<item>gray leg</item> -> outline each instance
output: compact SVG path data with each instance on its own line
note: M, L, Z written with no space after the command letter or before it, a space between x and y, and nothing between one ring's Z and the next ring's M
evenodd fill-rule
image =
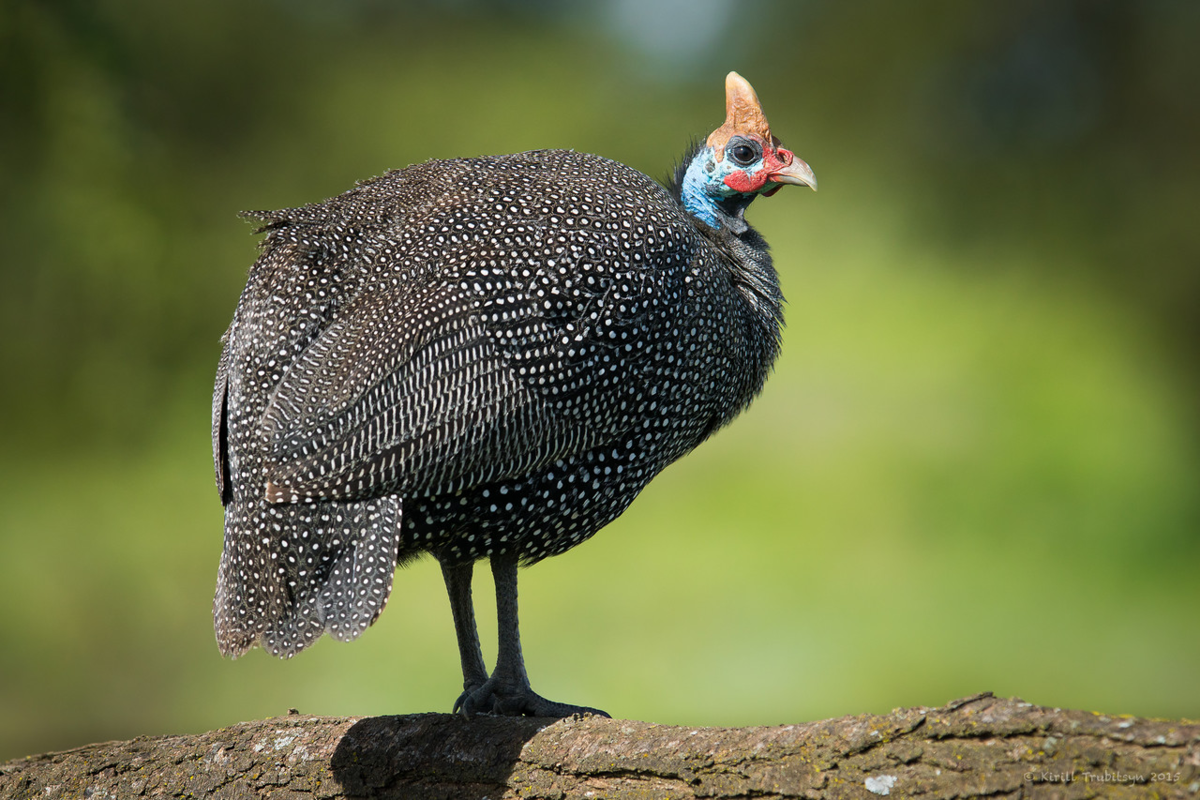
M449 597L459 650L464 681L463 686L464 690L454 704L453 712L457 714L468 696L486 683L488 675L481 651L473 609L471 585L473 572L473 563L468 563L450 566L441 564L443 575Z
M592 714L608 717L606 713L594 708L557 703L543 698L532 691L524 665L520 642L517 600L517 579L518 559L515 554L503 553L490 557L496 587L499 642L497 664L492 676L475 691L468 691L460 704L465 715L483 712L514 716L518 715L561 718L577 714Z

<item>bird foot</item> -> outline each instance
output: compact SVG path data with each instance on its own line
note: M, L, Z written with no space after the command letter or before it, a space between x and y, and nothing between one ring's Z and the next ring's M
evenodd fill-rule
M461 713L469 718L477 713L492 713L492 700L491 696L473 701L472 700L485 684L478 684L464 685L464 690L456 700L453 706L452 713L457 714ZM468 705L470 700L469 711Z
M532 691L528 684L523 685L504 682L493 677L477 687L467 687L455 703L453 711L469 718L479 713L506 716L520 716L562 718L578 715L593 715L609 718L610 714L595 708L559 703L544 698Z

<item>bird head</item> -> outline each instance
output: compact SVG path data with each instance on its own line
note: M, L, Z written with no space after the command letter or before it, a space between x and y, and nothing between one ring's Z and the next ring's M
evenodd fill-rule
M786 148L771 133L760 103L752 86L736 72L730 72L726 79L726 119L723 125L709 135L685 164L681 165L680 198L687 210L710 226L719 229L731 223L735 233L746 228L741 214L752 199L760 194L770 196L785 184L805 185L817 190L817 181L810 167Z

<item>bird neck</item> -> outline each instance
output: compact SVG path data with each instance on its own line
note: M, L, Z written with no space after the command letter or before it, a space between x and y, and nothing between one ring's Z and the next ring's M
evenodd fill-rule
M672 196L695 221L698 231L719 253L746 311L740 318L747 327L746 341L752 342L757 349L750 360L758 367L748 371L746 378L749 382L748 398L758 391L778 352L783 318L783 298L767 244L761 236L744 218L744 212L757 194L743 194L725 185L723 180L731 167L715 161L712 149L702 142L695 142L685 154L667 185Z
M696 148L686 157L676 177L679 201L689 213L713 229L739 235L750 229L744 218L745 211L756 195L740 193L725 184L724 177L728 170L727 165L717 161L712 147L702 145Z

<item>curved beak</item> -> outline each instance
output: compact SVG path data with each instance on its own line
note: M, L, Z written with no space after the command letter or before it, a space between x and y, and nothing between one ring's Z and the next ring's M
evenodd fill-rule
M817 180L811 168L802 160L783 148L779 148L778 152L785 164L780 168L775 170L769 174L767 180L771 182L781 184L804 185L817 191Z

